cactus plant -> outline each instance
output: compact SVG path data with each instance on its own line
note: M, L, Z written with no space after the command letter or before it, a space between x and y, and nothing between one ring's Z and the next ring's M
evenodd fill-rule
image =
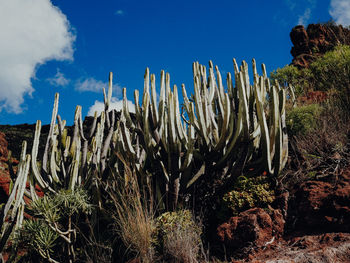
M160 98L157 106L155 75L146 70L144 78L144 87L141 106L139 102L139 93L135 90L135 117L131 117L127 103L126 90L123 90L123 107L120 119L116 120L115 111L108 112L112 95L112 74L110 74L108 94L103 89L105 108L98 121L96 113L90 132L85 135L82 124L81 107L77 105L74 121L74 131L72 136L68 136L65 124L58 114L58 93L55 98L50 128L40 171L37 165L37 155L41 123L37 122L32 154L32 168L33 172L31 192L35 201L36 198L33 183L37 182L43 190L55 193L60 189L73 189L84 182L84 188L95 187L96 196L101 196L96 183L112 173L120 173L124 164L120 157L128 160L133 164L141 182L152 182L158 201L162 203L165 209L172 210L176 207L179 197L189 191L201 177L208 179L222 179L226 184L231 182L247 168L258 173L264 171L276 177L284 166L287 159L287 136L285 130L285 109L286 91L276 83L272 86L267 76L265 66L262 67L263 76L258 75L255 61L253 60L254 81L251 85L246 61L239 67L234 59L234 77L227 73L227 86L225 90L219 69L210 62L208 70L197 62L193 64L194 93L189 99L184 85L182 86L183 104L181 112L177 86L170 87L170 75L162 70L160 81ZM105 171L108 163L109 171Z
M129 112L125 88L123 92L123 107L119 120L114 111L110 111L110 102L112 95L112 74L110 74L108 93L103 89L105 108L98 119L95 113L93 124L88 133L84 130L81 112L81 106L77 106L75 113L73 134L69 134L65 125L58 114L58 97L56 93L49 133L42 162L42 166L39 170L37 161L41 122L37 121L31 157L30 193L33 200L39 199L35 192L35 184L39 185L44 192L55 194L63 189L74 191L76 187L81 186L95 194L94 199L102 209L103 204L100 182L106 181L109 175L123 174L126 166L137 173L139 185L152 184L156 199L161 209L174 210L180 199L202 181L211 182L218 179L225 185L229 184L244 172L253 170L257 175L265 171L271 176L277 176L286 163L288 150L288 139L285 130L285 109L286 91L277 84L271 85L264 65L262 67L263 76L258 75L255 62L253 59L253 84L250 84L247 62L243 62L240 68L234 59L234 75L227 74L227 86L225 90L219 69L210 62L208 70L197 62L193 64L194 92L189 98L185 86L182 84L183 105L180 104L177 86L170 87L170 75L162 70L160 78L160 96L157 104L155 75L146 70L144 78L144 87L141 105L139 101L139 92L135 90L135 116Z
M23 141L22 146L22 150L20 158L20 162L18 168L14 185L9 191L9 197L5 205L2 206L0 213L0 227L1 231L0 244L0 262L3 262L2 253L13 230L21 227L23 219L23 215L25 203L24 198L25 191L27 179L29 172L30 162L31 156L26 153L27 144L26 141Z
M221 178L227 183L231 182L248 167L259 173L265 171L270 175L277 176L286 163L288 150L287 135L285 131L285 106L286 94L284 89L277 84L271 85L267 77L265 66L262 66L263 76L258 76L254 59L253 61L254 83L250 85L247 63L243 62L240 69L234 59L234 86L230 72L227 76L227 90L225 91L219 69L215 66L216 78L212 62L209 63L209 73L207 77L206 67L197 62L193 64L194 88L194 93L190 99L183 84L183 107L188 118L186 119L180 110L177 87L170 88L170 76L161 71L160 98L156 106L155 87L155 76L146 69L142 103L139 109L138 92L135 92L136 118L131 123L125 97L122 116L119 127L123 130L127 127L132 133L121 132L118 138L121 146L120 151L125 157L134 159L139 175L151 177L160 191L158 196L167 203L167 208L171 210L176 207L179 196L187 192L204 174L207 179Z
M285 116L286 91L276 83L272 85L267 77L265 65L262 66L262 76L258 75L255 62L253 59L253 84L249 83L248 64L244 61L240 67L233 59L234 74L228 73L225 88L219 68L209 61L209 69L197 62L193 63L194 93L188 96L184 85L182 85L183 104L180 103L177 85L171 87L169 74L162 71L160 77L160 96L157 104L156 79L146 68L142 100L140 104L139 92L135 89L135 114L131 114L128 108L126 89L123 90L123 107L120 115L109 108L112 95L112 76L110 72L108 92L103 89L105 109L98 118L96 112L93 123L88 132L84 128L80 105L76 107L73 133L69 134L64 122L58 114L58 93L55 97L49 133L40 167L37 161L41 122L37 121L32 151L31 155L26 155L26 150L24 145L17 177L8 202L2 210L2 224L6 224L1 237L0 252L14 227L22 223L24 206L23 193L36 202L40 199L35 190L36 184L44 191L45 195L55 196L64 191L72 193L82 188L93 195L91 199L102 213L108 196L104 194L115 186L114 181L124 177L121 181L126 184L132 182L133 178L128 178L127 170L136 175L140 190L152 185L152 193L158 210L175 210L180 202L195 192L210 198L208 191L214 192L231 185L237 177L243 174L259 175L264 172L269 176L277 177L286 163L288 151L288 138L286 133ZM62 234L60 228L55 230L66 242L69 261L75 261L74 249L75 230L70 215L66 227L66 234ZM24 188L29 173L30 192ZM89 217L97 219L97 215Z

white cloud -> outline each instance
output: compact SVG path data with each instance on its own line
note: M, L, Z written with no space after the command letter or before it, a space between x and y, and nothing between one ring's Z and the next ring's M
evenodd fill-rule
M96 110L99 114L100 113L104 110L104 103L99 101L95 101L94 105L93 105L90 107L87 115L89 116L93 116ZM123 105L123 100L119 100L114 97L112 97L110 107L110 109L115 109L118 111L120 111L122 109ZM134 113L135 111L135 106L132 101L128 100L128 107L130 112Z
M115 13L115 15L122 16L126 13L122 10L117 10Z
M350 1L348 0L331 0L329 13L335 21L336 23L341 24L345 26L349 26L350 24Z
M62 74L58 68L57 71L57 72L53 78L48 78L47 81L52 85L57 87L61 86L65 86L69 84L70 80L65 77L63 73Z
M306 25L309 19L310 19L311 13L311 9L309 8L307 8L304 13L303 15L299 16L298 21L298 25Z
M105 88L107 93L108 88L108 84L109 83L98 80L97 80L94 78L90 77L90 78L81 79L76 82L75 86L75 90L79 91L80 92L87 92L85 91L92 92L100 92L102 93L103 88ZM119 84L114 84L113 86L113 90L114 94L119 95L121 94L122 88Z
M71 30L69 22L64 14L48 0L1 0L0 3L0 100L0 111L5 110L9 112L18 113L22 112L21 105L23 103L25 94L31 95L34 90L31 84L31 78L35 76L35 69L41 64L53 59L58 60L73 60L73 44L75 37Z

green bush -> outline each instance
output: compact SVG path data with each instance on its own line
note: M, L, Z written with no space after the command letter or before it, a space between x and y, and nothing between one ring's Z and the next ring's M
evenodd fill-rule
M296 96L301 95L306 92L312 90L331 91L331 94L335 94L336 100L333 102L340 103L341 107L348 112L350 111L350 46L344 45L339 45L332 50L319 57L315 61L310 64L309 68L299 69L292 65L288 65L282 68L279 68L271 73L270 76L272 80L276 80L281 84L285 86L289 84L294 85Z
M310 70L314 80L316 90L332 91L335 95L337 105L341 106L346 112L350 111L350 53L350 46L341 45L336 47L333 51L327 52L326 54L315 61L310 65Z
M326 53L321 57L316 60L310 64L310 70L312 75L315 80L315 88L318 90L330 90L332 89L344 92L349 90L350 82L350 46L343 45L335 46L335 49L331 51Z
M272 81L278 81L279 84L285 86L291 85L294 87L296 96L302 95L304 91L309 89L310 88L311 88L310 82L311 84L312 75L311 77L310 72L308 69L300 70L296 67L292 65L286 65L286 66L282 68L278 68L278 69L271 72L270 77Z
M286 123L289 135L296 136L301 135L305 135L312 130L316 128L317 124L317 120L321 113L323 108L317 104L311 104L303 106L296 107L287 112Z
M257 207L266 207L274 201L275 197L275 193L267 177L263 176L248 178L244 176L241 176L237 178L234 189L223 196L223 209L226 210L227 209L235 215L239 214L241 212L250 208Z

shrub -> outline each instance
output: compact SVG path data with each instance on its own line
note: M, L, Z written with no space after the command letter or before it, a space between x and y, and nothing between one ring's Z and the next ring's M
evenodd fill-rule
M227 193L223 197L223 210L228 209L235 215L247 209L255 207L266 207L274 201L275 197L275 193L267 177L263 176L248 178L244 176L241 176L237 178L234 189Z
M304 135L317 127L318 119L322 111L322 107L316 103L308 105L296 107L287 112L286 121L287 128L288 130L288 134L294 136L300 135Z
M282 68L278 68L278 69L271 72L270 77L272 81L279 81L277 82L284 86L288 86L289 84L293 86L295 90L295 94L298 96L304 93L304 91L309 89L311 88L310 81L310 79L313 77L310 75L310 71L306 69L302 70L298 69L296 66L290 65L286 65L286 66Z
M20 232L15 238L16 243L21 243L23 248L28 249L30 255L33 253L38 255L49 260L53 260L52 257L56 258L54 254L54 249L57 245L57 240L59 237L58 233L49 227L47 223L43 220L26 220L24 223L22 228Z
M304 135L299 134L290 139L290 161L282 176L282 184L288 188L292 188L296 184L312 178L316 179L320 177L337 175L344 168L349 165L350 143L349 138L350 124L348 115L344 114L343 109L330 105L325 105L324 108L318 118L316 127Z
M336 47L333 51L328 52L323 56L311 63L310 67L311 73L314 79L315 89L320 90L330 90L335 92L336 97L342 106L346 111L350 110L349 104L350 102L350 46L341 45Z
M282 68L279 68L270 74L272 80L276 80L281 84L287 85L290 84L295 87L295 91L297 96L305 94L311 90L317 90L326 91L330 94L335 94L336 102L340 103L345 110L349 113L350 107L350 82L350 46L340 45L320 57L310 64L309 68L299 69L292 65L288 65Z
M315 80L315 88L319 90L331 90L329 89L344 90L344 91L349 89L350 81L349 77L350 73L350 46L343 45L335 46L335 49L326 53L321 57L311 63L310 68L312 75Z
M166 259L168 257L178 262L191 263L198 262L197 260L201 245L201 228L194 220L192 214L189 210L181 210L174 212L167 212L158 217L156 222L157 226L156 234L158 239L157 242L157 246Z
M89 198L85 190L81 188L77 188L73 191L69 190L61 190L55 194L49 194L32 202L29 207L29 212L33 217L24 221L23 227L19 229L15 237L15 243L20 246L25 246L28 250L28 256L33 255L39 255L44 259L54 262L59 259L63 261L71 257L73 253L77 253L74 257L79 255L79 247L76 234L79 223L79 216L83 214L90 214L93 208L89 202ZM37 257L35 262L37 262Z

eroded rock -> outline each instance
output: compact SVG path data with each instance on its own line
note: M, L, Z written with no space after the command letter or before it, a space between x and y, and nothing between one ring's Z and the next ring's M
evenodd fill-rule
M326 24L311 24L305 29L303 25L299 25L293 28L290 34L290 38L293 44L291 51L291 55L293 56L293 60L292 64L300 68L307 68L312 61L321 56L327 52L331 50L337 45L343 44L346 45L350 45L350 30L340 25Z
M249 245L253 245L257 247L265 246L277 239L282 235L285 221L282 214L281 210L277 209L272 209L271 206L268 212L261 208L253 208L239 214L239 216L231 217L229 221L219 226L217 230L220 239L228 250L226 251L231 251L235 249L244 247Z
M340 175L333 182L321 181L309 181L302 184L295 194L295 199L293 202L293 209L295 209L296 215L295 214L296 220L295 224L297 230L309 232L350 232L350 171L346 171Z

